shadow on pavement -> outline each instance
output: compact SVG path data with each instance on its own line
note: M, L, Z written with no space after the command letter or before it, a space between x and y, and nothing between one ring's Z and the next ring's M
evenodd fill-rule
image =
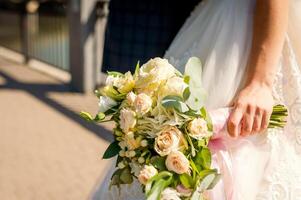
M71 92L69 85L63 84L50 84L30 83L26 83L20 82L10 76L2 71L0 71L0 76L5 80L4 84L0 84L0 90L3 89L19 90L24 91L30 94L37 99L58 111L70 119L76 122L86 129L92 132L101 138L109 142L113 140L112 134L106 129L96 124L90 123L87 122L80 117L79 114L67 108L54 100L47 97L47 93L52 92Z

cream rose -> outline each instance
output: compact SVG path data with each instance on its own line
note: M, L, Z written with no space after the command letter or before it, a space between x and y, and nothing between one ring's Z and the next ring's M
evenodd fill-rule
M136 118L136 113L134 111L127 109L123 108L120 112L120 128L124 131L122 132L127 133L132 130L135 126L137 121Z
M152 104L152 99L147 95L143 93L140 94L139 93L135 99L134 103L134 107L137 113L139 113L143 115L144 114L148 112L149 111L150 111Z
M145 185L149 179L156 175L158 172L156 168L151 165L145 165L141 171L140 172L138 176L138 179L141 184Z
M126 99L129 105L132 106L134 105L135 100L137 96L135 93L131 92L129 92L126 97Z
M163 59L156 57L158 58L150 59L148 62L141 66L139 73L138 80L136 86L139 90L149 94L151 93L158 88L158 87L162 82L162 81L166 80L175 75L175 68L169 63L167 59Z
M168 155L166 159L165 164L168 170L172 171L178 174L188 173L189 171L189 162L185 155L182 152L178 151L173 151Z
M196 118L189 122L187 129L188 127L189 135L192 137L198 140L200 140L204 138L212 136L212 131L211 133L208 129L207 122L202 118Z
M188 86L181 77L174 76L167 80L166 84L164 86L161 91L161 95L167 96L168 95L173 95L182 96L182 95L184 91Z
M162 156L168 155L171 152L179 149L183 136L180 130L175 127L171 126L168 126L161 131L160 131L155 139L155 144L154 148L159 155Z
M181 200L180 195L175 189L169 187L165 189L164 189L161 194L161 198L159 199L164 200Z
M99 99L99 112L105 112L111 108L117 105L117 104L118 103L109 97L105 96L101 96Z

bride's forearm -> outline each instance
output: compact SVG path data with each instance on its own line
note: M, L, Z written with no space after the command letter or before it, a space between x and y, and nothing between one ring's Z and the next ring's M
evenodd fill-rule
M286 29L287 29L288 15L289 0L257 0L256 5L254 18L252 47L251 50L248 65L248 80L247 84L259 83L271 87L276 73L278 64L280 57L284 41Z

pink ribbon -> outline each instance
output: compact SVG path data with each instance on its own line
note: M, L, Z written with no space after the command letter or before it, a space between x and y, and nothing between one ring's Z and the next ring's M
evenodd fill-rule
M213 167L218 169L222 176L222 183L217 185L217 188L214 188L210 193L210 200L222 200L224 199L229 200L235 200L239 199L237 194L235 192L233 187L235 179L235 171L233 170L231 153L228 151L232 148L238 148L244 144L249 143L246 139L240 138L233 138L229 136L227 129L227 122L231 112L233 108L223 108L214 110L208 112L211 118L213 126L213 136L209 142L208 146L212 153L212 157Z

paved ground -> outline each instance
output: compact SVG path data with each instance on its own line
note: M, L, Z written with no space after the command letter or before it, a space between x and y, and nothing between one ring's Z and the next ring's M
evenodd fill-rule
M97 110L97 99L91 95L86 96L69 92L69 88L58 81L43 74L0 58L0 200L83 200L91 198L95 189L104 177L106 168L109 166L109 162L101 160L102 153L107 146L111 136L107 130L97 125L88 124L79 118L77 114L80 110L87 110L92 112Z

